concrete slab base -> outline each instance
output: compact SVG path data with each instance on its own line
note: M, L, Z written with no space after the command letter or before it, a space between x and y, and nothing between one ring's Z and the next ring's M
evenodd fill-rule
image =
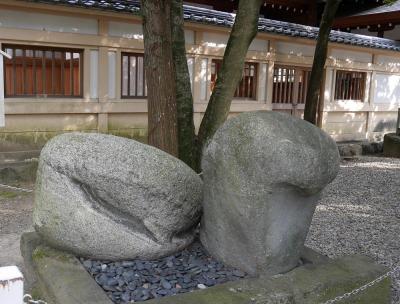
M387 271L385 267L375 264L371 259L361 256L349 256L334 260L324 257L310 249L306 249L303 260L307 263L287 273L273 276L241 280L212 287L206 289L179 295L150 300L143 303L150 304L247 304L262 303L269 304L322 303L352 290L374 279ZM21 250L26 264L26 269L32 273L28 277L35 277L39 293L35 293L44 299L50 304L112 304L105 294L74 256L44 246L37 237L36 233L27 233L21 237ZM390 279L386 279L341 303L367 303L382 304L390 303Z

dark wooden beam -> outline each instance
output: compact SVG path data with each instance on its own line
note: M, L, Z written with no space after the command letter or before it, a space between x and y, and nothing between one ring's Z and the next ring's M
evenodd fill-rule
M381 24L382 26L390 23L394 24L399 23L400 19L400 10L391 12L376 14L361 15L344 17L338 18L334 20L333 29L338 28L342 29L347 28L363 27Z

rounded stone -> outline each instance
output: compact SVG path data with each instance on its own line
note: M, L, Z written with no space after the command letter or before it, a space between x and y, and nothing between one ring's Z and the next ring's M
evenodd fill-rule
M106 260L153 259L168 255L184 248L193 241L195 229L201 215L202 182L198 175L180 160L156 148L128 139L109 135L84 133L70 133L55 137L46 144L41 153L38 170L33 221L35 229L47 243L57 248L68 251L80 256Z
M282 273L293 269L298 264L320 191L336 177L338 171L340 158L336 144L324 131L305 121L282 113L261 111L243 113L227 121L215 134L203 151L202 166L204 182L203 217L201 225L201 240L208 252L225 263L253 275Z

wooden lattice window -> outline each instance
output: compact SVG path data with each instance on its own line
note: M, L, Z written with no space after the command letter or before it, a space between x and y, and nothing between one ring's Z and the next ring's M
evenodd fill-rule
M288 104L305 104L307 91L310 75L310 70L306 68L296 67L292 67L280 66L278 65L274 67L273 86L273 103Z
M4 79L5 97L31 97L35 96L44 97L82 97L83 73L82 50L72 49L54 48L30 46L12 45L5 45L3 50L12 56L12 59L5 58L4 63Z
M364 99L365 88L366 78L366 73L364 72L344 71L340 70L336 72L335 96L335 100L352 100L363 101Z
M122 53L122 58L121 69L122 77L121 94L122 98L145 98L147 95L147 91L145 75L144 66L144 58L143 54L129 53Z
M234 97L241 98L256 99L257 81L257 73L258 63L246 62L244 66L242 78L235 92ZM220 60L213 59L211 65L211 90L213 90L216 83L217 76L220 69L222 65L222 61Z

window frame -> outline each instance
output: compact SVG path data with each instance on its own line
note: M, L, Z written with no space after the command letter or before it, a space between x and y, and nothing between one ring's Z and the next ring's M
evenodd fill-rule
M120 62L121 66L121 86L120 93L121 99L147 99L148 96L146 87L147 85L145 72L144 57L144 53L130 52L121 52L121 58ZM143 95L141 96L137 96L130 95L130 58L132 57L136 57L136 58L140 57L143 58ZM124 73L123 64L124 56L128 56L128 76L127 85L128 85L127 89L128 95L124 95L123 92L123 71ZM136 76L135 89L137 95L138 82L137 81L138 70L138 66L137 64L136 72Z
M259 72L260 68L260 62L250 61L245 61L244 65L248 64L250 69L251 66L254 66L254 85L253 89L254 97L243 97L235 96L237 92L244 77L242 77L235 90L234 96L234 100L253 101L257 101L258 99ZM215 84L217 80L218 71L217 66L218 65L222 66L222 61L224 60L217 58L211 58L210 82L210 87L209 87L211 92L213 91ZM215 74L215 78L214 82L212 81L213 75L212 71L213 69L213 63L215 63L215 69L216 73ZM246 67L247 66L243 66L242 76L246 76L244 74Z
M364 103L366 100L365 101L366 96L368 73L365 71L355 70L337 69L336 71L335 69L334 80L334 85L333 90L334 88L333 101L336 102L340 101L351 102L360 102ZM338 80L338 74L342 74L340 73L349 74L355 73L363 75L362 76L361 85L360 99L350 98L337 98ZM355 97L353 96L348 96L351 97Z
M12 81L14 82L14 94L10 95L6 89L6 66L4 61L3 65L4 98L71 98L76 99L83 98L84 84L84 49L70 48L63 47L43 46L20 44L7 44L2 44L1 50L5 51L8 49L12 49L13 72L14 76ZM43 66L43 61L46 51L50 51L52 54L52 72L52 94L37 93L19 95L15 94L16 89L15 58L15 51L20 48L23 52L23 58L25 58L26 51L42 51L42 68ZM80 90L80 95L74 95L74 80L73 73L71 73L71 95L61 94L58 95L54 94L54 90L53 76L55 63L54 62L55 57L54 52L63 52L63 54L70 53L79 53L79 74L80 78L79 82ZM26 65L24 59L24 68L23 75L24 79L23 81L24 91L26 91L26 71L25 69ZM36 71L35 69L34 74L33 92L37 91L36 75ZM41 83L44 89L47 81L46 76L42 76L46 81ZM62 72L64 69L64 65L62 63ZM62 87L65 91L64 85L62 82ZM64 75L62 74L62 79L64 79ZM71 61L70 68L72 65L72 59ZM64 63L64 59L61 61Z
M311 72L311 67L307 66L297 65L289 65L286 63L281 64L279 63L275 63L273 68L272 87L272 98L271 103L275 105L280 105L284 104L291 105L305 105L307 96L307 92L309 84ZM293 70L293 74L289 76L293 77L293 88L291 88L289 93L293 101L291 102L289 96L284 97L285 102L277 102L277 98L276 100L275 97L283 97L278 95L281 93L276 92L274 84L275 77L279 77L288 76L287 74L283 75L274 74L277 69ZM300 82L300 76L304 78ZM294 96L296 92L297 92L297 96ZM285 93L287 93L284 88ZM295 100L297 102L293 102Z

